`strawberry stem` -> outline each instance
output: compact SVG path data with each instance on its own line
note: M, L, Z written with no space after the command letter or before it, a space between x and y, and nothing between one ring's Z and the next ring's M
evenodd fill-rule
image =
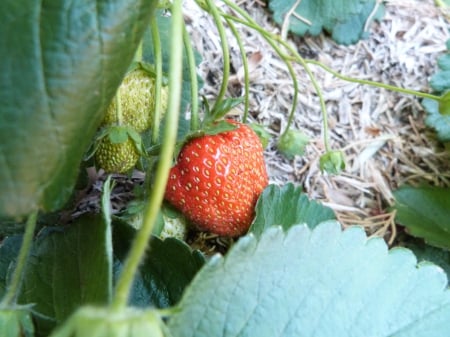
M373 81L354 78L343 75L337 72L318 61L308 59L304 61L307 63L316 65L340 79L344 80L348 82L355 83L372 86L385 89L396 92L413 95L418 97L425 98L434 99L432 100L440 101L442 97L434 95L405 88L394 86L379 82Z
M162 68L162 53L160 37L158 24L156 19L151 21L151 28L153 44L154 53L155 79L155 94L154 101L152 133L152 139L151 137L152 144L157 144L159 137L160 121L162 112L161 111L161 99L162 79L163 75Z
M14 270L8 289L1 303L0 302L0 307L7 306L11 306L15 304L22 283L24 271L32 243L36 226L37 214L39 213L35 210L28 218L25 226L25 230L15 269Z
M137 233L126 260L121 274L117 283L115 294L111 305L113 310L120 310L126 307L134 278L138 268L145 254L155 221L163 199L167 182L176 140L181 93L182 77L182 48L178 47L182 44L183 27L182 4L182 0L174 0L171 7L172 15L172 21L170 29L171 43L171 48L169 66L169 87L170 87L168 108L159 162L156 170L155 181L149 202L144 212L144 218L142 226Z
M214 105L211 111L215 111L218 106L223 99L227 90L228 82L230 71L230 60L229 49L226 35L224 27L220 13L218 9L215 4L214 0L206 0L210 12L213 17L216 26L218 31L221 43L221 47L223 56L223 76L220 89L218 94Z
M186 52L187 60L189 71L191 87L191 114L190 127L191 131L196 131L199 127L199 115L198 88L197 71L194 53L192 46L190 37L186 29L186 25L183 25L183 41Z
M248 117L249 107L249 95L250 81L249 76L248 61L244 46L241 38L234 24L230 19L227 18L225 19L235 38L239 48L243 65L244 75L244 114L242 120L243 123L246 123Z
M260 33L261 35L266 41L274 50L278 55L285 63L290 76L293 82L294 92L292 100L292 106L289 115L288 121L285 129L284 134L288 131L295 115L296 110L297 106L298 96L298 81L297 83L295 72L291 63L289 59L281 49L275 42L279 42L285 47L288 45L277 36L266 31L261 27L257 24L251 16L235 4L228 0L224 0L224 3L235 11L245 19L245 20L227 14L222 12L222 16L226 19L235 21L251 28Z

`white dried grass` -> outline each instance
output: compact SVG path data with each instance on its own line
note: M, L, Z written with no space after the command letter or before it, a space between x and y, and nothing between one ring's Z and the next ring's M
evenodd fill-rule
M279 184L293 182L303 186L310 197L320 200L334 209L338 217L344 225L357 224L363 225L369 233L385 236L392 242L395 226L392 214L384 209L393 202L392 191L403 183L414 183L425 180L433 184L450 186L448 157L426 133L423 109L416 98L380 89L343 82L315 66L310 67L322 87L327 104L332 148L345 151L347 168L341 175L331 176L321 173L317 162L324 149L322 137L322 119L317 97L302 67L295 64L300 94L293 127L302 130L313 139L306 149L305 155L289 161L278 153L275 146L277 138L285 128L292 102L293 86L285 65L258 33L237 25L252 64L250 118L266 126L274 137L265 154L271 183ZM433 0L398 0L386 2L386 13L382 21L369 27L371 37L352 46L340 46L324 36L300 38L294 37L290 42L302 53L314 57L340 73L362 79L373 80L421 91L429 91L428 80L436 69L436 59L445 49L445 43L449 37L447 17L434 5ZM212 100L217 95L222 71L222 63L219 38L212 18L197 7L193 1L185 1L185 13L194 45L203 58L199 71L205 78L213 76L215 83L206 81L202 93ZM280 28L273 24L261 1L239 1L240 5L267 31L281 35ZM237 44L230 31L227 31L232 65L238 72L232 79L233 84L242 84L242 64ZM251 60L254 54L259 55L256 63ZM229 95L240 95L234 88ZM219 7L227 12L227 7L220 3Z

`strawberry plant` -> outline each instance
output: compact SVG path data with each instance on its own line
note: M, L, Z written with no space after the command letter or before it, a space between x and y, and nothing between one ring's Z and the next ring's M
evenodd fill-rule
M211 0L198 0L197 5L215 21L222 49L223 75L215 99L199 99L198 59L183 19L182 0L170 2L117 0L36 2L6 0L0 4L0 12L7 16L0 23L2 42L0 129L0 334L7 336L311 336L447 336L450 331L450 294L447 277L440 266L420 261L407 247L389 248L382 238L370 237L358 225L343 229L332 210L318 201L310 200L299 186L269 184L262 143L270 134L260 126L249 127L249 70L241 36L236 34L244 69L243 99L227 97L230 68L230 54L225 27L235 34L237 23L259 32L285 64L294 86L288 120L276 147L289 158L301 155L309 138L291 128L299 93L293 63L301 64L316 91L323 114L324 152L317 162L324 174L339 174L345 167L345 157L329 145L327 110L321 86L310 69L317 66L341 80L373 86L426 98L424 105L446 116L449 98L445 86L431 94L343 75L316 60L306 59L281 36L262 29L248 13L232 1L222 1L233 15ZM446 224L447 191L430 189L417 193L405 188L396 193L398 217L415 234L440 247L450 248ZM324 22L317 21L314 29L334 30L335 37L376 10L374 1L342 1L351 11L329 11L330 2L321 1ZM138 167L144 183L135 186L125 211L117 209L115 193L123 181L133 181L133 167ZM98 208L78 210L88 179L98 192ZM194 240L206 237L216 238L212 252ZM309 15L317 9L309 0L296 10ZM421 203L434 206L433 212L422 212ZM272 8L277 15L282 2L272 1ZM431 220L431 228L424 229L420 222ZM351 39L361 37L361 24ZM447 59L442 59L441 69L447 71ZM421 251L410 248L428 257L430 250ZM236 113L236 107L243 104L243 113ZM100 175L102 171L125 174Z

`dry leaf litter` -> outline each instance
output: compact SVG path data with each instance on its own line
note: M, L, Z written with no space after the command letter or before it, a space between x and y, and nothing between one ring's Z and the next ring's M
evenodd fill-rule
M364 226L369 234L385 237L389 244L393 242L396 232L393 212L386 211L393 201L392 191L404 183L415 184L425 181L433 185L450 186L449 155L433 140L432 133L424 124L425 113L417 97L339 80L315 65L310 66L323 91L327 107L332 148L343 150L346 157L346 169L342 174L333 176L320 173L318 161L324 151L322 117L317 96L303 68L299 65L295 65L300 94L292 127L304 131L311 139L304 155L288 161L276 149L276 141L286 127L294 90L291 78L284 63L258 33L243 26L236 25L245 45L251 76L250 120L265 126L273 138L265 153L271 183L282 184L289 182L302 186L310 198L318 200L333 209L343 226L358 224ZM304 58L313 58L345 76L375 81L429 93L428 79L436 70L436 58L444 52L450 29L445 14L431 1L398 0L386 2L386 13L380 22L376 22L367 27L370 37L351 46L340 46L324 35L302 38L289 36L290 41ZM199 71L205 82L201 93L212 100L217 96L222 74L222 58L220 41L213 19L192 1L185 1L185 16L194 45L203 58ZM235 97L243 94L243 69L238 45L231 32L227 29L227 38L230 46L232 74L229 85L229 96ZM262 1L239 1L238 5L245 9L266 31L281 35L281 28L274 24ZM233 14L225 5L217 3L223 11Z

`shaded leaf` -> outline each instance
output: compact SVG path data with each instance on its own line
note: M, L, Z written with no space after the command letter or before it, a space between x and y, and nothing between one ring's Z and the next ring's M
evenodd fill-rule
M366 37L367 33L364 30L367 20L380 19L384 13L384 6L380 5L372 17L371 14L375 7L377 2L372 0L302 0L295 9L296 16L291 16L289 24L289 29L294 33L302 36L306 34L316 35L320 34L323 30L331 34L332 38L338 43L347 45L355 43L362 38ZM269 6L273 13L274 20L281 25L283 24L287 13L289 12L296 2L296 0L269 0Z
M329 208L313 200L309 200L306 194L302 192L300 187L295 187L293 184L289 183L281 187L274 185L270 185L264 190L259 199L256 206L256 215L249 231L257 236L261 235L263 231L272 226L280 226L287 231L291 226L306 223L310 228L314 228L318 224L326 220L331 220L335 219L334 212Z
M445 142L450 141L450 114L441 114L439 110L439 102L435 100L429 99L425 99L421 102L423 106L428 113L425 121L427 126L432 128L435 130L440 141Z
M419 262L430 262L439 265L445 271L447 275L447 279L450 280L450 251L443 249L431 246L427 244L422 240L411 237L409 237L410 239L406 242L401 245L413 251L417 258Z
M13 264L19 253L22 241L22 235L14 235L3 240L0 246L0 298L3 298L9 280L10 274L13 269Z
M368 240L362 228L352 227L342 232L337 222L330 221L321 224L312 230L305 226L295 226L286 233L279 228L268 229L258 240L252 235L244 237L233 246L225 258L217 256L208 262L185 292L178 311L169 319L168 326L174 337L194 337L256 336L260 337L325 336L447 336L450 329L450 292L447 288L447 279L441 268L430 264L417 265L417 261L411 251L401 248L389 250L384 241L378 238Z
M435 187L414 187L404 186L394 192L396 216L396 221L407 228L408 232L414 236L422 238L429 244L448 249L450 249L450 189Z
M108 286L109 279L111 278L108 251L108 237L107 227L100 216L83 216L67 227L49 227L42 230L33 246L27 266L19 299L20 303L34 303L33 310L37 315L37 323L42 325L41 329L52 328L54 324L61 322L65 319L77 308L83 304L108 304L111 294L111 290ZM42 320L39 316L44 316Z
M13 308L2 308L0 304L0 331L2 334L2 336L9 337L34 337L34 328L29 312L29 306L16 306Z
M204 256L198 251L193 251L182 241L173 238L169 238L162 240L153 236L150 245L150 252L142 264L136 276L130 299L132 305L140 307L150 307L165 308L177 304L184 290L204 263ZM114 252L115 256L114 273L116 280L123 266L124 261L132 240L137 233L135 229L122 222L114 221Z
M429 83L432 88L436 91L438 92L442 92L450 88L450 70L443 70L434 74L431 78Z
M445 70L450 70L450 54L447 54L440 56L437 60L438 65L440 69Z
M264 126L256 123L252 123L248 124L258 136L261 142L264 149L268 146L269 142L272 137L270 133L268 132Z
M208 111L208 113L204 121L204 123L210 123L218 120L222 118L233 109L235 108L245 100L241 97L237 97L239 98L226 98L223 100L217 103L217 104L212 111Z
M83 1L79 0L41 1L27 0L23 1L5 0L0 2L0 12L6 15L0 22L0 56L2 61L0 65L0 174L0 217L16 217L25 216L37 209L52 211L60 208L70 196L78 174L78 168L104 113L134 55L157 1L131 0L109 0Z

